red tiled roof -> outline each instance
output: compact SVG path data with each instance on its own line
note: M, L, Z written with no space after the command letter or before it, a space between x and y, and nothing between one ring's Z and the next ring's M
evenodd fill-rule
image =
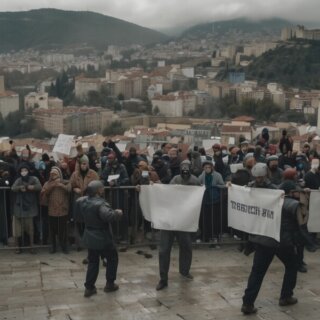
M232 119L233 121L237 121L250 122L255 121L255 118L248 116L239 116L237 117Z
M2 94L0 91L0 97L7 97L14 96L18 95L16 92L7 90L7 91L2 92Z

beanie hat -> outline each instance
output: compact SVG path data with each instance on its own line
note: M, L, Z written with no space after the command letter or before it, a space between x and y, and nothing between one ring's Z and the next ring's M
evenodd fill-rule
M206 160L202 163L202 167L206 166L204 165L209 165L213 167L214 165L213 161L207 160Z
M180 167L181 170L190 170L191 168L191 162L189 160L185 160L181 162Z
M59 167L55 166L52 167L50 172L56 172L54 173L58 174L60 179L63 179L62 173Z
M244 158L243 160L244 162L251 158L254 158L254 153L250 152L251 153L247 153Z
M85 163L89 163L89 160L87 156L85 155L83 155L80 159L80 161L79 159L80 164Z
M284 190L285 194L289 194L289 192L295 190L300 191L301 189L300 187L295 184L292 180L285 180L279 187L279 189Z
M269 156L267 159L267 162L274 161L278 161L279 160L278 156L274 155L271 155L273 156Z
M265 163L256 163L258 164L254 165L251 171L253 176L256 177L263 177L267 175L267 167Z
M141 170L146 171L148 171L148 163L145 161L141 160L140 162L139 160L138 166Z
M283 179L286 180L294 180L296 176L297 172L295 168L288 168L284 170L283 175Z

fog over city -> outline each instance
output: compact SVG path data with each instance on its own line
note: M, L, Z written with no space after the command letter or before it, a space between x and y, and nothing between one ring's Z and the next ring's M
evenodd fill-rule
M165 29L176 27L190 26L198 23L244 17L255 19L278 17L292 21L315 22L319 21L320 4L320 0L271 0L267 1L263 0L196 0L163 0L159 1L143 0L77 0L57 0L53 2L49 0L35 0L31 1L15 0L2 0L0 3L0 11L19 11L42 8L54 8L68 10L81 10L97 12L129 21L146 27L158 29Z

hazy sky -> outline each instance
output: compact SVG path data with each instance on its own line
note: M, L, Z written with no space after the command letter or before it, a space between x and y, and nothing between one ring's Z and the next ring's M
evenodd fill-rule
M0 0L0 11L18 11L39 8L53 8L75 10L84 10L93 11L116 17L148 27L161 29L185 25L192 25L203 22L228 19L243 16L253 18L281 17L290 20L301 21L320 22L320 0L53 0Z

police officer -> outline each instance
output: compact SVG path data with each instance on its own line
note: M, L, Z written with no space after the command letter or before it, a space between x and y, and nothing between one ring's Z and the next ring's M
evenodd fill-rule
M117 210L113 210L103 197L104 193L104 185L99 181L93 181L88 184L87 191L88 196L82 197L78 199L76 204L78 214L82 217L85 224L85 230L83 236L83 243L88 249L88 267L86 277L84 297L89 297L97 293L95 285L99 271L99 265L100 257L107 259L106 278L107 282L104 288L104 292L110 292L118 290L119 286L115 283L118 264L118 254L115 245L114 245L110 223L118 219L122 216L122 211L118 209Z
M298 210L300 210L299 203L295 198L299 197L296 191L296 186L292 181L288 181L280 186L285 192L285 197L282 209L282 214L280 234L280 242L265 236L256 235L250 237L250 241L256 244L255 253L251 273L249 277L247 287L243 299L243 304L241 310L245 315L253 314L257 312L254 303L258 295L264 277L275 255L284 264L285 270L279 303L280 306L286 306L295 304L299 301L293 295L293 291L296 285L297 273L297 258L295 250L295 239L296 235L299 230L297 218L299 214Z

